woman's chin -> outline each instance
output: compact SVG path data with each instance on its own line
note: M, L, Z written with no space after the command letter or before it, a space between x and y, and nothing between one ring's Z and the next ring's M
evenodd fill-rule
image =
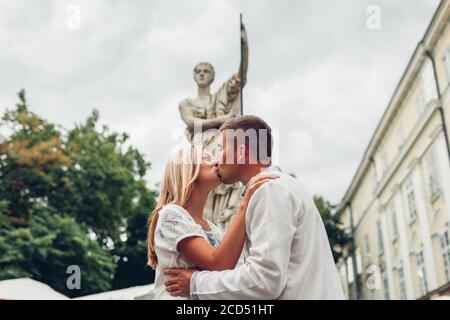
M215 188L219 186L222 182L220 181L219 177L218 177L214 178L214 179L211 184L213 185L213 188Z
M219 178L212 178L210 179L202 181L204 182L200 181L199 182L199 183L205 185L203 186L207 186L208 189L212 190L219 186L222 183Z

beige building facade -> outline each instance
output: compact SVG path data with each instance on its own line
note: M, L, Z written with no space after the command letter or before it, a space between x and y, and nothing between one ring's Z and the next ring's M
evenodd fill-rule
M352 237L344 251L344 256L337 264L347 295L351 299L427 299L450 293L450 148L448 140L450 120L450 0L442 0L423 38L419 43L374 133L356 173L340 204L343 225Z

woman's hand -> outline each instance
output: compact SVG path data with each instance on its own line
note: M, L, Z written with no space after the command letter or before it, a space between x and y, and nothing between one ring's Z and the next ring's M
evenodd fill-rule
M243 204L248 205L249 202L252 196L257 189L263 184L273 179L279 178L279 175L272 173L261 173L251 178L247 185L244 196L243 203Z

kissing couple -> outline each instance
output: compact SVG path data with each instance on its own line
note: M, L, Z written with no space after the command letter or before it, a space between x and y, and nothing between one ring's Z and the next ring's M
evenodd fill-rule
M270 126L259 117L246 115L230 119L219 128L217 160L207 153L199 154L199 149L192 145L175 152L167 163L157 205L149 218L148 233L148 264L155 269L155 299L246 299L345 299L339 275L336 268L323 222L314 202L297 179L283 172L271 162L272 152L272 138ZM243 185L243 199L228 230L225 234L215 225L203 218L203 211L209 192L221 183L232 184L240 181ZM257 133L254 139L242 138L249 130ZM245 262L237 264L243 250ZM261 153L267 155L262 159ZM264 136L265 141L259 141Z

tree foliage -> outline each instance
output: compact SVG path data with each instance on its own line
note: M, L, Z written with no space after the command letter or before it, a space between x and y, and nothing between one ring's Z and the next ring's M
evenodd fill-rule
M69 296L76 296L96 292L106 291L112 287L110 279L116 267L107 251L103 250L97 241L90 239L87 235L86 230L71 217L59 215L50 208L40 205L33 205L34 213L27 227L9 228L0 230L0 278L5 279L27 277L46 283L58 291ZM77 265L81 271L81 290L69 290L66 283L68 277L67 268L72 265Z
M335 211L335 207L331 203L320 196L314 196L314 201L324 223L332 251L335 262L337 262L342 255L342 248L348 240L348 238L345 232L342 227L340 220L340 215Z
M48 122L29 110L23 89L19 94L19 102L13 110L6 110L0 121L0 201L0 280L22 277L30 277L48 284L57 290L70 296L75 296L133 285L139 285L151 283L155 274L146 267L146 220L155 203L156 194L146 187L144 177L150 165L138 150L129 145L127 134L112 133L107 126L99 126L99 114L95 109L85 122L67 130ZM66 284L68 265L78 265L81 270L81 290L68 290Z

